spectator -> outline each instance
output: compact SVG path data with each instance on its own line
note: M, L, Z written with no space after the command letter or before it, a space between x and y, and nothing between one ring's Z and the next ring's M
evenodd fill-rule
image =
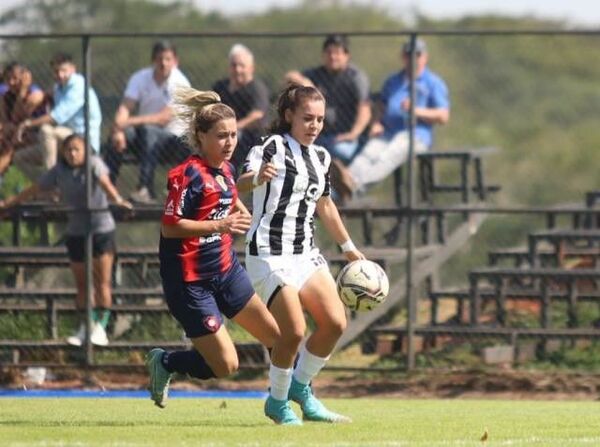
M341 185L335 185L343 199L348 199L355 190L362 190L368 185L381 181L407 160L409 148L409 139L408 130L410 125L408 113L410 108L410 41L403 45L402 52L403 68L400 72L392 74L385 82L375 109L375 120L371 127L369 140L361 152L345 171L343 167L339 176ZM449 119L449 100L447 86L440 76L429 70L427 66L428 58L427 47L423 40L417 39L415 44L416 62L415 72L416 76L416 102L414 110L416 117L415 140L415 152L419 153L429 150L433 141L433 126L437 124L446 124Z
M40 117L45 114L45 94L39 86L33 83L31 72L23 65L17 62L11 62L6 67L3 74L3 78L8 89L2 96L0 102L0 124L1 128L0 139L0 177L5 173L11 162L14 151L20 147L37 143L37 133L31 127L23 135L19 135L18 129L20 124L27 119Z
M346 166L356 154L359 147L359 138L368 125L371 118L369 95L369 82L365 73L350 61L350 53L348 40L345 36L335 34L327 36L323 43L322 50L323 65L300 72L292 71L286 74L286 81L306 85L311 85L317 87L325 97L327 105L324 130L315 143L325 147L335 159L339 159Z
M76 72L76 67L71 56L65 53L58 53L51 59L51 65L56 82L54 86L52 95L53 105L50 112L37 117L25 119L19 126L18 131L20 135L26 135L29 129L39 127L39 142L21 149L16 152L13 157L14 163L31 179L35 178L40 166L46 171L56 165L57 151L65 138L73 133L85 134L85 114L84 110L85 92L85 80L83 76ZM97 96L93 89L89 87L89 143L94 151L99 151L100 140L101 112Z
M85 171L84 167L86 156L84 138L78 134L72 134L64 139L58 163L43 175L37 183L27 188L17 195L0 202L0 208L6 208L28 200L43 190L59 189L66 204L75 209L68 214L66 246L77 288L76 306L81 315L82 321L86 304L85 297L85 236L92 231L93 237L94 307L93 316L94 324L91 330L91 342L97 345L108 345L106 326L108 322L112 303L111 288L111 275L115 252L115 223L109 210L92 213L91 223L85 210L86 204ZM130 209L132 204L123 200L109 179L107 167L98 156L93 155L91 161L94 179L91 206L95 208L107 208L108 204L107 195L118 205ZM68 343L77 346L82 346L85 335L85 326L83 322L78 331L72 336L67 338Z
M122 162L123 153L130 148L140 160L139 182L136 190L130 196L131 200L140 203L151 203L155 202L154 185L154 171L159 160L167 160L180 161L188 156L190 152L179 137L185 131L174 119L173 111L171 106L173 89L179 86L191 86L188 80L178 68L178 60L175 46L167 41L159 41L153 45L151 56L153 66L144 68L136 72L130 77L125 90L123 99L115 115L111 138L111 144L106 158L111 174L112 181L116 182Z
M238 136L238 146L231 160L237 169L243 163L250 148L259 142L260 138L263 134L267 124L267 114L270 104L269 93L268 89L263 81L254 77L255 68L253 53L245 46L241 44L234 44L229 53L229 78L217 81L212 88L221 98L222 102L234 110L237 118Z

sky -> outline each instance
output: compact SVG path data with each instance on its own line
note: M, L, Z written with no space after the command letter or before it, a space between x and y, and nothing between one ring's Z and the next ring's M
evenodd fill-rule
M600 28L600 0L595 0L340 0L341 2L369 4L373 4L384 8L396 15L402 16L415 9L426 16L434 18L454 18L466 15L476 15L488 13L496 13L513 16L530 16L560 20L574 26L593 28ZM217 11L227 15L246 14L250 12L261 12L275 6L283 8L299 4L301 0L188 0L204 11ZM21 4L25 0L0 0L0 13L8 8ZM158 0L165 2L169 0Z

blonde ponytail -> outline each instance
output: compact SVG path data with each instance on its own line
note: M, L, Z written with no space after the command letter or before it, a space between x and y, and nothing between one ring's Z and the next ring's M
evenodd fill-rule
M178 119L187 124L187 131L184 137L189 145L196 148L200 149L200 143L197 137L198 131L207 132L217 122L223 119L231 118L235 119L235 112L228 106L222 103L219 95L213 91L201 91L188 87L180 87L173 92L173 97L174 101L173 105L175 114Z

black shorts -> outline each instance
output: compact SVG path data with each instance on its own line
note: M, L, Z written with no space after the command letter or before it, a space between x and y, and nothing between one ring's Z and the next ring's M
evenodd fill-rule
M116 253L115 231L105 233L97 233L92 236L93 257L95 258L107 253ZM85 236L67 236L66 241L66 245L69 258L71 262L84 262L85 258Z
M212 278L191 282L183 282L181 270L175 266L168 267L161 264L161 271L162 283L166 301L171 313L183 327L187 337L194 338L216 332L221 327L223 320L221 313L230 319L243 309L255 293L247 274L236 259L229 270L221 275Z

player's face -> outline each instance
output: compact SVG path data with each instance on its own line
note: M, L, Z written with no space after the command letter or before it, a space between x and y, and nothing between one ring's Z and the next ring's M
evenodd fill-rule
M250 56L246 54L236 54L230 59L229 70L230 78L233 83L237 85L241 86L245 85L250 82L253 78L254 67Z
M66 61L65 63L54 65L53 68L54 75L56 82L63 86L66 85L72 75L75 71L75 65Z
M216 167L220 167L223 162L230 159L237 144L237 124L234 118L219 120L206 132L198 131L198 136L201 146L201 152L210 165Z
M420 75L426 67L428 59L427 53L416 53L416 75ZM402 53L403 64L407 70L410 70L411 63L410 58L410 54L406 53Z
M10 90L14 93L18 93L21 85L22 69L20 68L13 68L7 75L5 81Z
M74 168L83 166L85 162L85 149L83 140L79 138L73 138L63 149L63 156L66 162L69 166Z
M156 73L162 78L168 78L171 72L177 65L178 61L176 55L171 50L167 50L161 52L157 54L153 61L155 73Z
M307 146L311 144L315 141L322 129L324 123L325 105L322 100L307 99L301 102L299 106L294 111L286 110L286 120L291 126L291 136L303 145Z
M335 72L344 70L347 68L350 56L344 49L343 47L336 45L328 45L323 52L323 63L327 70Z

